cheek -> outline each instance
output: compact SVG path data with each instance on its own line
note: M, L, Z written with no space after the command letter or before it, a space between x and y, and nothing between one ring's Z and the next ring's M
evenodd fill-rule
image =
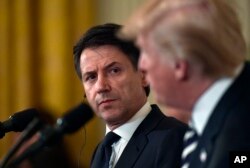
M163 80L162 79L157 72L158 71L152 70L154 71L149 71L148 75L147 76L147 80L152 88L153 89L154 89L158 88L159 82L162 82L159 80Z
M112 86L112 94L116 94L120 96L120 98L125 99L131 99L131 94L132 94L136 93L141 86L138 85L141 83L138 78L140 77L135 75L136 74L128 73L127 75L122 78L121 78L118 80L113 81Z
M149 68L153 65L151 65L152 60L147 56L146 57L143 53L140 57L139 62L139 66L138 64L139 68L140 69L144 71L147 71L151 69Z
M161 67L159 67L160 65L160 63L155 60L150 60L152 61L148 62L148 69L147 71L148 79L153 80L157 80L162 78L160 78L161 74ZM153 82L155 81L150 81Z
M170 78L168 77L164 67L162 64L158 63L158 64L155 65L157 66L153 66L153 68L149 71L148 72L148 80L150 84L153 89L161 91L162 90L165 88L167 80Z
M112 93L115 94L120 94L120 95L122 98L124 94L125 97L131 90L129 89L131 89L131 85L132 81L128 80L131 78L129 77L124 78L126 77L122 78L118 80L112 81L111 85L112 87Z
M97 108L95 107L96 103L95 105L95 99L93 90L91 88L84 85L83 84L85 94L86 96L86 98L91 106L93 107L91 108Z

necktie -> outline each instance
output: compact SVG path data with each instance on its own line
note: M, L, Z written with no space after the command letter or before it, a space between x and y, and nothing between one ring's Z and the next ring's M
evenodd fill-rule
M183 150L181 158L182 162L181 163L181 168L188 168L192 157L192 155L194 152L197 146L198 142L198 136L196 132L193 128L189 128L185 134L184 136L183 145Z
M105 137L102 143L101 144L98 148L100 148L98 152L93 164L92 167L97 168L109 168L110 156L111 158L112 151L112 147L111 145L115 142L117 142L120 138L120 136L111 131Z

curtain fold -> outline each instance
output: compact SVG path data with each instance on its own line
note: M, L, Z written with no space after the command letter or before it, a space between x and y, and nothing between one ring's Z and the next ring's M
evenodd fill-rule
M3 119L7 117L7 111L10 111L10 95L8 94L10 90L8 86L10 85L10 80L11 76L5 75L9 73L10 61L8 57L9 53L9 43L10 39L8 38L10 26L9 27L10 18L8 13L9 11L9 5L8 0L1 0L0 3L0 54L0 119ZM0 144L0 152L1 156L6 150L7 152L8 146L11 144L7 143L11 140L7 136L5 141L4 143L1 139Z
M108 0L0 0L0 121L4 121L15 112L31 107L36 107L45 109L51 113L56 118L60 116L69 109L83 100L83 90L80 82L74 70L72 50L73 46L84 32L90 27L96 24L110 22L123 23L131 13L143 0L128 0L124 1L114 0L106 1ZM82 167L89 167L91 156L96 145L103 136L105 127L101 120L96 118L87 124L84 131L80 131L70 136L65 136L70 155L75 162L79 158ZM250 6L249 0L237 0L241 7L240 11L246 38L250 50L250 25L249 21L250 14L249 10ZM2 139L0 139L0 160L5 155L12 145L13 133L9 133ZM83 153L79 157L79 153L84 143ZM250 59L250 52L247 57Z
M10 115L16 112L27 108L34 107L40 109L45 109L51 113L56 118L61 116L71 108L83 101L83 90L81 84L75 72L73 62L73 46L87 28L94 25L96 20L95 9L96 3L92 0L10 0L0 0L0 121L6 121ZM82 167L88 167L93 150L101 137L101 133L103 125L98 119L95 119L85 126L86 135L83 135L81 131L65 138L70 157L76 162L80 151L80 147L86 137L88 142L83 151L85 155L81 156L80 162ZM0 140L0 161L13 144L14 133L8 133L4 138Z

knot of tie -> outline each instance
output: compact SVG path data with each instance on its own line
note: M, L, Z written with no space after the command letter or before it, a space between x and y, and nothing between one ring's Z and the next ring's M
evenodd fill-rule
M112 149L111 145L115 142L117 142L120 138L120 136L111 131L112 132L110 132L106 135L104 141L103 139L102 148L104 149L105 157L104 164L104 168L109 168L110 159L112 154Z
M108 133L105 137L104 141L103 142L103 146L107 147L112 145L112 144L120 139L120 136L111 131L111 132Z
M120 136L111 131L107 134L102 142L99 146L97 151L95 157L91 166L91 168L107 168L111 167L110 164L110 163L112 164L113 163L109 161L111 160L110 159L112 154L112 147L111 145L116 142L121 138Z

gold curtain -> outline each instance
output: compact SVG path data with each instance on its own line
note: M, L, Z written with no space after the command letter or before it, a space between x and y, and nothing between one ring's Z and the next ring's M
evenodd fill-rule
M60 116L69 109L83 100L83 90L80 82L74 70L72 48L75 43L86 29L95 24L95 1L91 0L0 0L0 121L4 121L15 112L32 107L41 107L49 110L56 117ZM95 119L86 125L86 142L83 153L81 157L81 163L84 167L88 167L90 158L94 148L102 135L96 133L104 127L98 119ZM84 142L85 137L81 131L70 136L66 137L67 146L70 151L72 159L77 161L81 146ZM5 155L12 145L12 133L8 133L3 139L0 139L0 159Z
M129 0L121 4L115 0L107 2L107 0L0 0L0 121L4 121L15 112L31 107L42 107L49 110L55 117L59 117L68 109L82 101L83 90L80 82L75 75L73 64L72 47L86 29L97 23L114 22L121 23L130 15L132 10L140 3L145 0ZM96 118L86 125L86 143L84 134L81 130L70 136L65 137L72 159L77 160L81 147L85 142L83 152L80 157L82 167L88 167L92 153L96 145L103 136L105 127L99 119ZM0 160L8 151L13 143L12 140L12 133L8 133L3 139L0 139ZM248 9L250 4L247 0L241 0L240 3L244 2L244 9ZM247 23L250 12L245 12L243 19ZM249 35L250 27L248 23L246 35ZM248 45L250 49L250 42L248 37Z

